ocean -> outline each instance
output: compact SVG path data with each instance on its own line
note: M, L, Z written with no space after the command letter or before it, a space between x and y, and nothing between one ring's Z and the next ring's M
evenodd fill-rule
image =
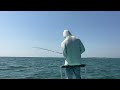
M64 58L46 57L0 57L0 79L61 79L60 66L62 66L64 63ZM82 58L81 62L82 64L86 64L86 72L85 74L84 68L81 68L81 75L82 79L120 79L120 58ZM62 76L64 80L65 78L65 71L66 70L62 69Z

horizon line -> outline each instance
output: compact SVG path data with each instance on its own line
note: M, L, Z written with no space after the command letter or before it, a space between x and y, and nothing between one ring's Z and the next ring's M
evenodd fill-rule
M47 57L43 56L0 56L1 57L33 57L46 58L65 58L63 57L56 57L52 56L48 57L47 55ZM94 57L80 57L83 58L120 58L120 57L98 57L92 56Z

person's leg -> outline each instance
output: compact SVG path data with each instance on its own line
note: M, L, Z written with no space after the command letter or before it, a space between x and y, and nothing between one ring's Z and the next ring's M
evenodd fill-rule
M67 79L73 79L73 69L71 67L67 67L66 70Z
M73 67L73 71L76 78L77 79L81 79L80 71L80 67Z

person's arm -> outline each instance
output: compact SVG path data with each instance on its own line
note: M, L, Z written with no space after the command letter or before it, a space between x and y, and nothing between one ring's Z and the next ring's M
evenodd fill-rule
M80 40L80 44L81 48L80 46L81 51L81 55L84 51L85 53L85 48L82 42L81 41L80 39L79 42Z
M65 43L62 43L61 46L63 53L63 55L66 59L67 57L67 49Z

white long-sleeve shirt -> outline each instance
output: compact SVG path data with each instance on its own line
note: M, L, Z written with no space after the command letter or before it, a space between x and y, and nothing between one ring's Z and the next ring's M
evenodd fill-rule
M74 36L70 35L67 33L68 34L64 34L65 40L61 43L61 47L63 51L63 55L65 58L65 65L80 65L81 55L85 50L84 46L80 40L81 39L78 39Z

